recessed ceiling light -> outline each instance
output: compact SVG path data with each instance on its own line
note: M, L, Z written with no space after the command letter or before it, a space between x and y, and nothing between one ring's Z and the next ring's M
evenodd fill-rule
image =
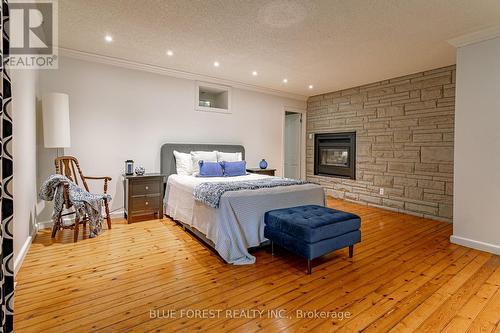
M287 77L286 79L285 77L283 80L283 83L287 83L288 81Z
M257 76L258 74L258 72L257 71L253 71L252 74L253 76Z
M113 41L113 37L110 35L106 35L104 39L105 39L106 42L111 42Z
M216 67L219 67L220 65L218 61L216 61L212 64Z
M169 50L165 53L169 56L173 56L173 51Z
M309 85L308 87L309 89L313 89L315 87L313 85Z

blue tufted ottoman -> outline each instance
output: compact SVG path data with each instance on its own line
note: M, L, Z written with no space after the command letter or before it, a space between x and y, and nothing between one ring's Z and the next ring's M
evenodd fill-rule
M305 205L296 207L273 210L265 213L265 221L264 236L270 240L273 251L274 249L274 243L307 258L307 273L311 275L311 260L336 250L349 246L349 256L352 257L353 253L353 245L361 241L360 222L360 217L354 214L349 213L317 205Z

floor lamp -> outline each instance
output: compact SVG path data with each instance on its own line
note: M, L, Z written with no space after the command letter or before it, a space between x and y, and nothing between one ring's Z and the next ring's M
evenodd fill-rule
M50 93L42 97L43 132L44 134L44 146L47 148L56 148L57 157L59 157L59 148L70 148L70 128L69 105L69 97L67 94L59 93Z

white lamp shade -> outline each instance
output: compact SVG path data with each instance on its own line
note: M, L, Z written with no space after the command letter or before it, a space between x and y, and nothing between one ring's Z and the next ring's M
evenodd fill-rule
M43 124L44 140L44 146L47 148L66 148L70 147L70 129L69 106L69 97L67 94L59 93L49 93L51 94L44 95L42 99Z

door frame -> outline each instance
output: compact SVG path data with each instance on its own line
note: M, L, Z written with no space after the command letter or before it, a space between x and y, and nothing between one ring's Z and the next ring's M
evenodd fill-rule
M305 180L306 176L306 114L306 110L305 108L290 106L284 106L282 113L282 149L281 170L281 174L284 178L285 170L285 130L286 112L300 113L302 116L301 130L300 149L300 177Z

